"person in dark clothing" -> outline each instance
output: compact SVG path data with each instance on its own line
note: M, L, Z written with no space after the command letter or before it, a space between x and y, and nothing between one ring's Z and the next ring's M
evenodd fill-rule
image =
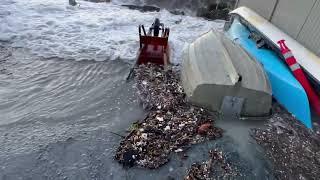
M151 28L150 29L151 32L153 29L153 35L157 37L159 36L160 30L163 30L164 24L159 22L161 21L157 18L156 18L154 23L153 23Z
M77 4L76 0L69 0L69 5L74 6L78 5Z

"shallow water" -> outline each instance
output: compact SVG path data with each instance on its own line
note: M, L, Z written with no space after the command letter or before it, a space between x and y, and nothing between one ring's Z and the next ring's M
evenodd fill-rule
M75 138L90 138L91 134L99 133L94 139L101 142L106 153L112 158L113 143L118 142L119 137L112 135L110 131L124 134L130 123L143 117L144 112L138 105L132 89L132 84L124 81L129 69L128 65L122 62L66 61L59 59L38 59L21 50L15 50L12 57L5 62L6 73L0 75L0 95L1 99L0 104L1 123L0 130L0 153L1 175L9 175L10 179L17 179L17 177L25 177L43 174L43 163L47 166L55 166L54 161L47 164L39 157L43 151L58 157L56 161L72 159L69 163L65 164L68 168L78 168L78 162L72 162L72 160L78 161L77 152L78 148L68 154L62 150L72 144ZM84 145L78 149L81 151L86 151L101 145L97 142L92 146L84 147ZM55 147L62 148L59 155L55 153ZM101 138L99 132L103 132L106 136ZM85 152L80 156L85 159ZM90 144L94 141L85 141ZM64 143L63 147L58 145Z
M182 178L192 162L206 160L208 149L215 147L223 149L228 156L230 161L239 164L242 173L250 179L269 179L270 167L264 159L261 152L250 139L248 132L249 128L262 125L253 123L243 123L235 119L229 120L224 119L218 120L217 124L227 130L223 139L195 146L188 152L189 158L184 161L173 155L171 163L157 170L134 169L124 169L112 158L121 138L111 132L124 135L132 122L144 118L145 113L137 100L133 87L133 82L128 83L124 81L134 58L138 41L136 29L137 25L145 22L150 25L154 17L161 17L172 30L172 35L170 40L173 45L173 52L172 57L175 63L179 63L182 49L186 43L190 42L203 32L213 29L221 29L223 22L210 22L203 19L185 16L175 16L164 10L158 13L142 13L114 5L89 3L80 1L81 6L70 8L64 1L42 0L32 0L28 1L16 0L1 0L0 5L0 43L6 48L1 48L0 57L0 179L152 179L165 179L169 177Z
M270 176L270 166L252 141L249 135L249 128L260 126L262 123L246 123L233 119L225 119L217 120L217 125L226 130L224 137L218 140L195 146L188 153L189 158L185 161L174 154L171 162L158 170L149 170L136 168L130 169L125 169L112 159L121 137L111 133L113 132L124 135L131 123L144 117L145 113L136 98L132 82L127 84L124 80L129 70L129 65L120 61L107 61L103 62L89 61L67 61L60 59L44 59L38 58L21 49L11 50L13 56L1 65L6 68L6 73L0 74L0 95L1 99L0 104L1 123L0 128L0 179L107 179L162 179L170 177L181 179L192 163L206 160L208 150L212 148L222 149L227 155L229 161L237 165L242 173L248 178L265 178Z

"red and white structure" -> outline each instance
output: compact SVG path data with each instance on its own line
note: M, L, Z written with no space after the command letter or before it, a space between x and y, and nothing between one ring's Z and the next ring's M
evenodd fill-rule
M279 40L278 43L280 47L280 50L285 59L286 62L288 66L289 66L295 77L300 83L306 92L310 103L315 112L320 116L320 101L319 97L316 92L311 85L305 75L299 64L296 59L292 53L292 52L287 46L285 43L285 40Z

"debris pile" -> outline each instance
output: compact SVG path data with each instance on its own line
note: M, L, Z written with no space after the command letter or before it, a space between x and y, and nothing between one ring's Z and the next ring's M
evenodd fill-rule
M230 179L231 177L235 177L239 175L237 169L227 162L224 154L220 151L216 149L214 149L209 151L209 158L210 159L205 162L201 163L194 163L188 171L187 174L184 179L187 180L198 180L217 179Z
M259 145L261 145L274 165L274 171L277 179L320 179L320 140L319 125L315 124L315 128L314 132L306 128L293 117L278 106L274 108L275 115L270 120L266 129L253 129L253 133L252 135Z
M218 128L214 127L213 121L214 117L208 112L201 108L192 106L186 102L184 93L179 81L179 77L177 72L171 68L164 70L163 67L149 64L147 65L141 65L136 71L137 86L139 97L144 105L150 112L144 120L139 122L131 129L131 133L121 142L116 153L115 159L125 166L130 167L137 165L143 167L152 169L157 168L165 164L169 161L169 155L171 152L182 153L188 149L190 145L199 143L208 139L212 140L222 137L222 130Z
M183 90L183 89L179 82L179 77L176 70L172 68L164 70L162 66L158 66L150 64L145 65L141 65L137 68L135 72L137 81L136 85L138 92L139 99L141 100L143 105L145 109L152 110L174 110L178 106L186 106L187 104Z

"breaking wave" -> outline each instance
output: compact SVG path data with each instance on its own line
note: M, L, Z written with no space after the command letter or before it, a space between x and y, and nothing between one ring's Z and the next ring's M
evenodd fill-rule
M178 9L182 10L188 14L194 14L198 8L204 7L212 2L212 0L160 0L162 1L156 0L113 0L112 3L115 4L119 4L117 5L124 4L143 5L150 5L159 7L164 9L173 10Z
M47 58L57 58L79 60L93 60L100 61L121 59L131 61L135 59L138 43L138 35L137 28L139 24L150 25L156 17L160 18L171 30L170 42L173 48L172 57L174 63L179 63L181 52L186 43L190 42L200 35L211 29L221 29L224 23L220 21L210 21L200 18L188 16L174 15L165 9L158 12L151 12L143 13L136 10L131 10L112 3L92 3L84 1L80 1L80 6L74 7L68 6L67 1L45 0L31 0L27 1L17 0L2 0L0 3L0 41L10 43L12 47L27 48L34 54L40 57Z

